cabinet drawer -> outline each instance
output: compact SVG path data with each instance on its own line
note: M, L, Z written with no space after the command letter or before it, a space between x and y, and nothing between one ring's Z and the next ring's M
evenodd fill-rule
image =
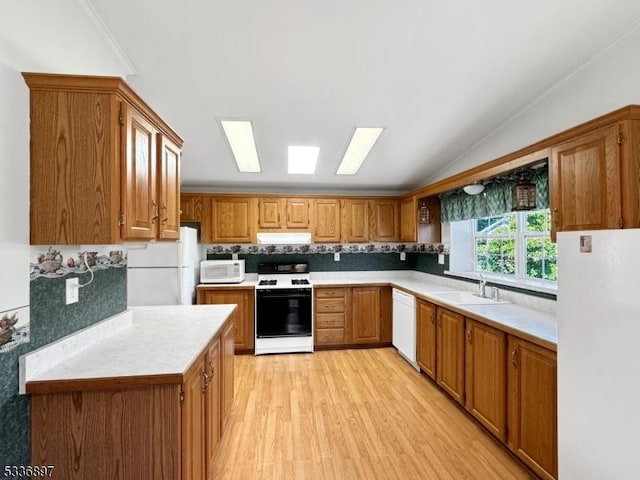
M344 328L336 328L334 329L325 329L316 331L315 343L318 345L344 344Z
M321 298L344 298L345 294L343 288L317 288L316 291L316 297L320 299Z
M316 302L316 311L319 313L334 313L344 312L345 307L344 303L344 299L324 298L318 298Z
M319 329L344 328L344 313L319 313L316 317L316 328Z

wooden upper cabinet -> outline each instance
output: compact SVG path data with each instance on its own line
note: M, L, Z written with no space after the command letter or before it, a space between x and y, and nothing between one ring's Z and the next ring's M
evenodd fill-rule
M180 208L181 210L180 221L185 222L200 223L200 241L203 243L213 243L213 231L211 211L211 196L199 193L184 193L180 195Z
M159 116L118 77L70 76L24 73L24 78L30 89L30 179L30 243L35 244L110 244L128 240L147 240L172 237L171 229L176 226L179 190L179 184L174 177L178 174L179 154L173 164L167 164L163 176L158 171L164 167L158 156L157 134L163 134L173 145L174 153L178 153L183 141ZM165 230L160 228L162 214L160 201L164 201L167 208L167 222ZM157 180L161 176L166 189L163 193ZM175 209L173 214L168 213L169 208Z
M213 197L211 206L213 221L213 241L223 243L231 243L235 242L250 243L254 241L255 235L254 231L255 219L254 208L255 210L255 199L242 197Z
M400 238L400 215L399 204L397 200L371 200L369 203L369 211L370 237L371 241L382 242L397 242Z
M400 241L405 242L417 242L417 203L415 195L412 195L401 200L400 205Z
M457 313L441 308L437 308L437 358L436 362L437 378L437 383L446 391L459 403L464 404L464 344L465 324L464 317Z
M509 336L508 341L508 433L507 444L511 450L543 479L557 478L558 468L557 419L557 354L551 351L516 337Z
M571 141L556 146L551 149L550 168L550 191L551 207L555 231L563 231L618 228L622 227L620 167L619 127L616 125L600 129Z
M506 336L504 332L467 318L466 323L465 374L465 407L471 414L502 442L506 442Z
M381 338L381 294L380 287L354 287L351 292L352 298L352 317L353 343L379 343Z
M314 241L319 243L326 242L340 242L341 238L341 228L340 203L338 199L318 199L314 201L314 221L315 225L314 234Z
M310 200L305 198L285 198L286 224L286 229L309 229L310 225Z
M369 224L368 201L365 199L348 199L342 201L343 227L343 242L369 242Z
M158 167L158 198L157 203L160 209L160 216L158 224L158 239L175 240L179 238L180 232L180 197L179 193L180 189L180 149L172 142L161 134L157 134Z
M122 194L124 210L124 220L122 230L122 236L123 240L138 239L152 239L156 237L156 230L160 215L156 189L156 131L152 124L134 109L123 103L122 108L125 121L126 134L124 135L125 145L125 152L122 172L123 178Z
M310 200L305 198L275 197L258 198L258 229L263 230L308 230L310 226Z
M282 225L281 218L282 201L278 198L260 198L258 201L258 228L263 229L281 229Z
M436 318L436 305L418 298L417 305L417 362L420 368L430 377L435 380L436 378L436 360L437 356L436 343L437 339Z

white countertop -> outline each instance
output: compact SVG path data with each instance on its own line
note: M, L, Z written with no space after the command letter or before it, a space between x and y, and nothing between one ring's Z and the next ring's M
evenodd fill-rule
M69 358L62 359L57 355L47 359L47 347L37 350L40 359L52 366L33 377L27 377L25 381L55 381L167 375L183 375L210 341L218 332L235 308L235 305L197 305L195 306L174 306L130 307L132 319L129 324L94 343L90 347L76 353ZM73 340L73 335L67 338L69 342ZM58 348L61 342L56 342Z
M481 305L456 305L445 302L429 295L431 293L461 290L475 292L473 283L465 282L460 280L412 271L337 271L333 272L311 272L311 283L316 287L336 285L350 285L385 284L402 290L474 318L482 320L506 331L534 341L541 340L542 345L554 349L557 344L557 319L553 310L545 311L520 302L547 304L551 301L512 292L502 289L501 298L512 303ZM208 284L200 287L250 287L255 285L255 279L253 278L240 284L226 284L220 285Z

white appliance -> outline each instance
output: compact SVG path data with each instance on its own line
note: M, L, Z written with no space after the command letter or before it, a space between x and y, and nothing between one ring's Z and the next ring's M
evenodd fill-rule
M200 283L241 283L245 278L245 260L205 260L200 263Z
M414 296L394 288L392 291L393 304L392 331L392 343L400 355L404 357L416 370L420 370L417 363L416 346L416 300Z
M640 229L628 229L558 233L558 288L557 307L558 329L558 411L559 479L597 480L604 479L628 480L640 478L640 463L637 458L640 445L640 360L638 356L640 336Z
M196 230L183 226L180 230L180 239L175 242L160 242L147 244L128 251L127 270L127 302L129 306L160 305L190 305L194 303L195 289L199 277L200 255Z
M313 352L314 347L313 334L313 289L310 279L309 266L308 262L274 262L274 263L258 263L258 282L255 288L256 301L255 314L255 355L280 353Z

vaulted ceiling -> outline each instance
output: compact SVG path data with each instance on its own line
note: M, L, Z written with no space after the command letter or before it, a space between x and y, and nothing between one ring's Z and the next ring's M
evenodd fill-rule
M623 33L637 26L640 10L638 0L540 0L536 2L449 0L349 0L234 0L59 0L54 10L32 0L4 0L15 14L0 19L0 61L24 70L126 75L128 83L185 138L182 173L184 187L257 191L398 192L422 185L567 77L616 42ZM239 173L218 124L219 119L251 119L263 172ZM357 176L337 176L335 172L355 126L382 126L385 130ZM313 145L321 147L315 175L287 175L287 145Z

